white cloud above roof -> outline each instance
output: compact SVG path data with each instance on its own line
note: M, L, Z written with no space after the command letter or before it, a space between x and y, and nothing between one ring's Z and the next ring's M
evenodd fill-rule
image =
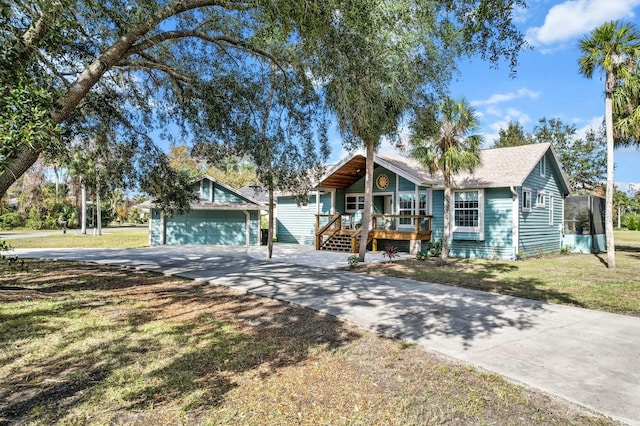
M514 100L514 99L526 97L532 99L537 99L540 93L525 88L521 88L516 91L504 93L496 93L492 95L488 98L484 100L479 100L471 101L471 105L476 107L479 106L490 106Z
M635 17L633 9L640 4L640 0L570 0L555 5L548 12L542 26L529 28L526 32L528 41L535 46L547 46L558 43L562 43L572 39L584 36L590 31L605 22L613 20L628 19Z

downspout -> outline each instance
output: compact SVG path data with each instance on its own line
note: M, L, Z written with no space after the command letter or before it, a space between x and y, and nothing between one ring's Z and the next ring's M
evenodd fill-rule
M251 221L250 214L248 210L243 210L244 213L246 217L245 228L245 235L246 245L250 247L250 237Z
M513 241L512 243L514 255L514 259L518 259L519 249L519 207L518 192L514 186L510 186L510 190L512 194L512 229Z

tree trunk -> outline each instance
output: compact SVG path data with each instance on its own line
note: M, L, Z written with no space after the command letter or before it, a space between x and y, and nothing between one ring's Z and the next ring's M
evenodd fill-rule
M365 186L365 197L364 204L363 221L361 231L359 253L359 258L361 262L365 262L366 249L371 222L372 202L374 163L374 143L370 141L366 146L366 163Z
M274 191L270 186L269 191L269 195L268 218L268 228L267 251L267 258L271 259L273 252L273 240L274 218Z
M442 243L441 261L443 264L448 262L448 254L450 242L451 232L451 217L450 213L451 209L451 187L449 179L445 177L444 200L444 225Z
M0 173L0 197L4 196L13 183L20 177L38 160L41 150L33 150L29 149L25 146L21 146L16 154L16 158L10 161L6 167L6 169Z
M82 234L86 234L86 223L87 203L87 199L86 186L84 180L85 179L81 179L81 232Z
M96 214L96 224L98 232L98 235L101 236L102 234L101 213L101 209L100 188L99 173L97 174L96 191L96 205L97 203L96 209L97 207Z
M606 128L607 150L607 175L606 192L605 215L605 226L607 257L607 267L611 269L615 268L615 250L614 237L613 214L614 178L614 147L613 124L612 99L612 91L607 87L605 100L605 116ZM607 72L607 86L611 84L609 81L611 77Z

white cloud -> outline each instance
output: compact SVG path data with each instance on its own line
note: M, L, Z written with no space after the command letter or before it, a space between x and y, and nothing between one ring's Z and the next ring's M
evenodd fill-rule
M548 11L543 26L529 28L526 32L527 40L534 45L548 45L564 42L585 35L590 31L605 22L625 18L631 18L635 17L633 9L640 4L640 0L570 0L555 5Z
M597 131L602 125L605 116L601 116L597 116L585 121L583 119L579 122L575 122L576 126L581 125L581 127L578 127L575 136L579 139L583 139L588 131L591 130Z
M526 97L532 99L537 99L540 93L525 88L521 88L516 91L512 92L502 93L496 93L490 96L488 99L471 101L471 106L491 106L502 103L510 101L515 99L520 98Z

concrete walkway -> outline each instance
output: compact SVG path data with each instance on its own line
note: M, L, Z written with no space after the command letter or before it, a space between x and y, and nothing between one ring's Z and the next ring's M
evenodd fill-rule
M62 249L48 250L15 250L19 256L90 261L107 264L126 266L210 282L239 290L294 303L334 315L383 333L412 341L426 348L478 366L584 406L628 424L640 425L640 318L618 315L427 283L341 271L332 271L317 266L346 266L345 254L297 250L289 246L276 246L275 261L262 260L264 248L251 248L248 257L246 247L163 247L129 250Z

